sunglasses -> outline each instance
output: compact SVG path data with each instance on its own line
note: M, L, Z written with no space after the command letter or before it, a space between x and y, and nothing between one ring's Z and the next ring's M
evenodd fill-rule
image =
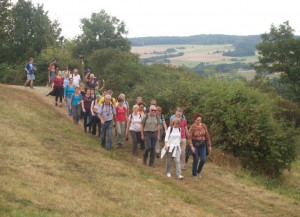
M158 110L151 110L149 111L155 112Z

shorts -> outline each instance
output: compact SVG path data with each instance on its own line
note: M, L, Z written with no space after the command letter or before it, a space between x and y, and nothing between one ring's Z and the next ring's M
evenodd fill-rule
M35 80L35 78L34 74L27 74L27 80Z

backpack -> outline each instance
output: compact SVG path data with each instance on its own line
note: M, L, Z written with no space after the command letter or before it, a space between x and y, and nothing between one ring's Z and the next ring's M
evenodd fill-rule
M173 127L171 127L169 137L170 139L170 136L173 130ZM178 128L179 132L181 132L181 128L179 126Z
M146 113L144 125L144 127L149 116L149 113ZM157 124L160 125L160 121L158 116L156 114Z
M130 116L130 122L131 122L133 117L133 113L131 113ZM139 112L139 119L141 119L141 114Z

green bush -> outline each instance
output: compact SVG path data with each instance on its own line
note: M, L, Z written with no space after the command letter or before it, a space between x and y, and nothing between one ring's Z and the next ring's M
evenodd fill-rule
M24 69L25 67L25 63L22 67L22 65L14 65L6 63L1 63L0 66L0 83L13 84L20 84L25 82L26 78L26 73Z

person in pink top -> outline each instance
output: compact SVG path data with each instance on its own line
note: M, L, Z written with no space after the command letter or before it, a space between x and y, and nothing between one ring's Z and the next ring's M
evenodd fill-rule
M117 148L122 148L123 146L123 141L125 137L126 122L128 122L127 110L125 106L123 106L124 100L121 98L119 98L118 101L118 106L117 104L115 111L116 109L116 121L117 139Z
M177 107L175 113L170 119L170 126L172 125L175 118L179 118L180 119L180 123L179 126L181 130L181 139L180 143L181 153L180 157L181 167L183 169L185 169L185 154L186 146L188 138L189 132L188 134L187 121L186 117L183 114L183 109L179 107Z
M57 106L58 97L60 100L60 107L62 107L62 100L64 93L64 77L61 76L61 71L58 71L57 76L55 76L55 77L52 84L52 88L55 98L55 105Z

